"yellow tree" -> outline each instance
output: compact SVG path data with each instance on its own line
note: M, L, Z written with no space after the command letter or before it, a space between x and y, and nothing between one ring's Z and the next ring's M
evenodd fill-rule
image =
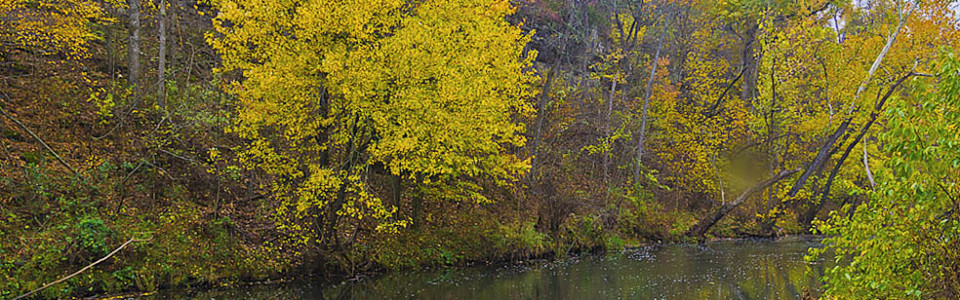
M31 1L23 0L1 0L0 5L0 48L0 53L8 53L14 48L37 50L45 54L63 53L70 58L77 58L86 54L86 42L94 37L87 25L89 20L101 17L101 8L96 1L78 0Z
M250 142L241 152L240 161L274 176L273 192L282 202L278 217L299 220L288 224L294 230L323 225L322 236L328 240L335 236L337 220L344 216L359 219L370 217L383 221L378 228L395 228L409 222L392 217L396 205L386 205L372 189L370 176L377 168L419 183L440 183L458 186L455 193L447 193L450 198L487 201L467 178L507 183L529 168L529 163L506 151L525 143L519 119L533 113L525 101L530 96L531 60L535 53L525 53L523 49L530 37L504 19L515 10L506 0L437 0L413 2L394 0L332 1L318 0L224 0L216 2L220 10L215 22L216 32L207 38L223 59L222 74L236 74L240 79L231 82L230 89L240 100L239 115L233 131Z

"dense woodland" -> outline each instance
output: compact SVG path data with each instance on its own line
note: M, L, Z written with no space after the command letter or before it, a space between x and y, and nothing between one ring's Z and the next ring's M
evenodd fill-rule
M828 235L825 242L841 263L823 278L828 298L960 298L960 44L960 22L950 1L936 0L650 0L376 0L335 1L317 0L2 0L0 12L0 298L12 298L56 281L112 253L112 257L33 296L56 297L151 291L166 287L216 285L318 274L356 275L385 270L613 251L640 244L811 233Z

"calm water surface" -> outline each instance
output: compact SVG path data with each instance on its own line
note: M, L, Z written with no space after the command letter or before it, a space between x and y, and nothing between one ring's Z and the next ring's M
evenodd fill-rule
M736 240L712 242L701 245L671 245L638 249L602 256L584 256L557 261L534 261L508 265L395 272L375 277L336 283L302 282L200 291L165 291L146 299L452 299L752 299L798 299L805 288L818 288L817 281L805 271L809 266L813 274L821 274L828 261L809 264L802 261L808 247L819 247L819 239L791 238L787 240Z

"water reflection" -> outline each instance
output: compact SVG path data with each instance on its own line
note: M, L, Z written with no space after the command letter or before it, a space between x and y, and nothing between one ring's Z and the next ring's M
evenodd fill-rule
M215 291L189 292L165 292L153 297L161 299L446 299L742 299L798 299L805 288L818 286L814 278L805 273L804 255L807 248L819 246L818 241L809 239L795 239L789 241L739 240L715 242L702 245L673 245L628 251L622 254L602 256L586 256L559 261L537 261L514 265L397 272L358 281L347 281L337 284L299 283L247 287ZM810 265L815 273L823 274L823 262Z

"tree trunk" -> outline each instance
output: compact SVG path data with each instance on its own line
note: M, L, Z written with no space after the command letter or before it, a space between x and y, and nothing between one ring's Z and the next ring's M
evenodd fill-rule
M169 8L166 12L166 26L168 27L165 34L167 42L166 45L166 64L169 68L169 76L174 82L176 85L177 63L175 56L177 53L177 27L178 29L177 13L180 4L178 0L170 0Z
M321 235L322 237L321 244L326 245L335 245L338 243L337 232L337 225L339 218L338 213L341 209L345 201L346 195L346 191L348 183L343 182L337 192L336 197L327 209L325 219L324 229Z
M390 179L391 191L392 192L390 201L393 203L388 203L388 205L392 205L395 207L399 208L401 204L402 192L402 181L400 175L389 174Z
M423 197L424 195L422 187L424 175L419 173L416 177L416 187L415 185L416 192L412 200L411 207L412 210L411 215L413 220L412 224L412 228L415 229L422 228L419 226L423 223L422 218Z
M815 174L819 175L825 165L827 160L837 151L839 147L834 147L840 136L844 136L845 141L847 137L847 129L853 117L843 120L837 130L827 138L827 141L821 146L816 157L804 170L804 171L794 184L794 186L787 192L786 198L791 198L797 195L800 190L811 176ZM776 208L777 213L766 216L765 220L761 225L761 231L767 233L771 233L775 222L780 216L784 210L784 203L780 202L773 205L773 208L768 208L768 212Z
M865 124L852 142L847 147L844 152L835 165L821 191L820 196L820 200L814 204L812 203L804 213L799 216L798 220L803 227L808 227L819 211L823 206L829 196L831 186L843 164L853 149L862 139L877 119L886 102L895 90L908 78L916 74L911 73L901 77L896 81L879 101L875 104L873 112L870 115L870 120Z
M741 99L749 108L753 108L753 101L756 96L757 84L757 78L758 74L757 69L757 64L758 60L754 51L758 27L755 24L747 29L744 45L741 55L741 59L744 70L743 71L743 78L741 86Z
M140 60L139 56L140 52L140 0L128 0L129 12L129 30L128 61L128 81L129 85L135 88L139 82Z
M845 133L852 119L853 118L848 118L841 122L841 123L837 130L831 135L819 150L817 155L814 160L810 163L798 179L787 195L787 197L794 197L805 184L809 177L824 164L829 157L833 146L839 137Z
M775 73L776 60L775 58L773 63L770 67L771 95L771 110L767 118L768 129L767 140L767 149L770 153L771 158L769 162L769 171L774 172L782 166L778 163L779 157L779 153L776 141L777 139L779 128L779 123L777 119L777 114L780 109L777 96ZM768 190L766 207L767 211L778 202L774 192L775 186L771 185Z
M106 46L107 62L109 73L111 79L115 79L116 59L116 37L115 28L113 23L109 23L105 25L104 31L105 41ZM107 5L107 9L109 13L109 17L115 15L115 10L112 5Z
M560 63L560 59L558 59L548 72L546 81L540 92L538 99L536 108L537 112L536 123L534 129L534 133L532 141L533 145L531 151L532 155L531 171L529 176L533 176L533 173L536 169L537 164L539 160L537 156L540 146L543 127L546 117L546 108L550 90Z
M159 18L159 30L158 28L159 39L158 44L159 48L158 59L159 59L158 66L158 76L157 87L158 91L157 93L158 105L161 110L165 110L166 106L165 83L166 44L165 26L166 24L166 4L165 0L160 0L159 9L160 14Z

